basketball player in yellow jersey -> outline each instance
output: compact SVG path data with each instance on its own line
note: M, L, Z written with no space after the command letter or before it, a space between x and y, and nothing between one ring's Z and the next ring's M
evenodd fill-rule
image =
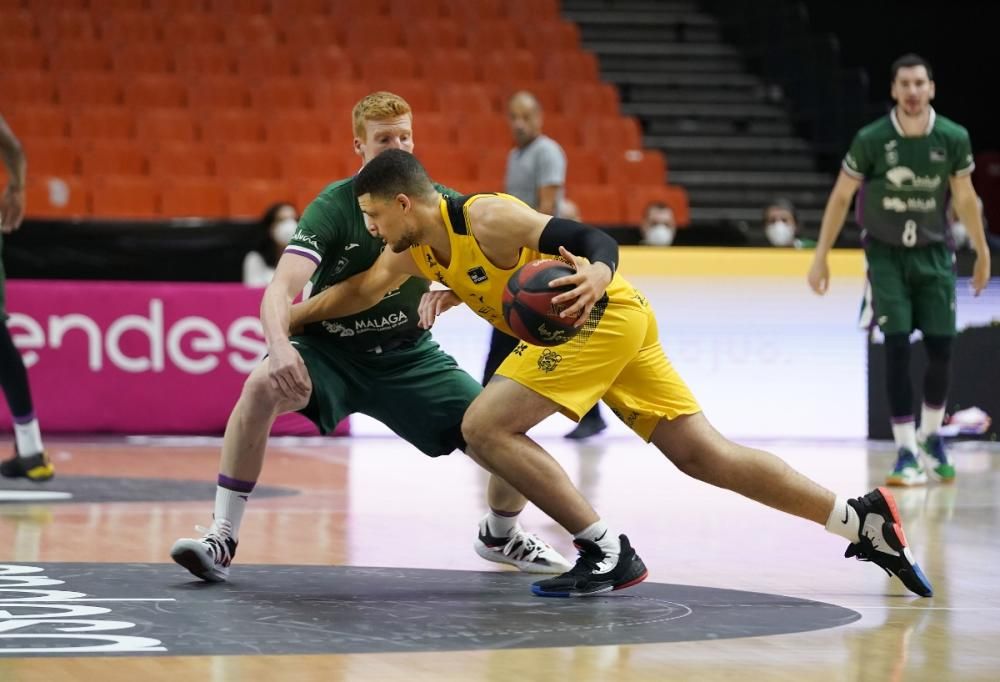
M568 343L551 349L520 344L497 370L497 376L469 406L462 424L463 436L485 464L573 534L580 555L574 568L561 576L533 583L533 593L543 596L586 596L628 587L646 578L646 569L625 535L613 534L554 459L525 433L557 410L578 419L602 396L622 420L687 474L711 484L727 488L779 510L817 522L850 542L846 556L873 562L900 578L911 591L929 597L933 589L907 547L896 505L888 491L880 488L854 500L839 497L795 471L774 455L730 442L711 426L659 345L656 320L644 297L617 273L618 245L606 234L576 222L540 214L510 196L496 194L447 199L436 191L415 156L390 149L371 160L355 179L355 195L371 226L388 245L372 268L331 288L293 310L292 326L366 309L410 275L443 282L451 292L432 292L421 304L421 323L428 327L439 313L462 301L496 327L509 332L499 304L508 276L525 261L559 253L577 269L575 274L552 281L552 286L574 285L573 289L553 299L568 306L563 314L585 327Z

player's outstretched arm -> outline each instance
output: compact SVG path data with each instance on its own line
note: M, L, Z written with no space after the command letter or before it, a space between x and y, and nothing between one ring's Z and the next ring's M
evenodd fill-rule
M498 198L477 201L470 209L475 214L476 239L494 254L508 253L515 254L523 246L551 255L560 255L577 270L576 274L554 280L549 285L553 287L572 285L573 289L554 298L552 303L568 305L560 316L575 319L578 327L586 322L593 306L604 294L612 279L618 263L618 246L615 240L600 230L575 221L545 215L519 203Z
M951 177L950 182L953 206L958 217L967 228L970 241L977 255L973 271L972 286L975 296L979 294L986 287L990 277L991 265L989 248L986 239L979 202L971 180L971 174Z
M337 284L313 296L308 300L293 306L290 323L292 329L298 329L309 323L355 314L374 307L388 291L398 287L411 276L421 276L409 252L394 253L386 247L371 268Z
M853 177L842 170L839 175L826 205L822 219L821 228L812 264L807 277L807 281L814 292L821 295L827 292L830 277L827 257L842 229L853 197L861 183L860 179Z

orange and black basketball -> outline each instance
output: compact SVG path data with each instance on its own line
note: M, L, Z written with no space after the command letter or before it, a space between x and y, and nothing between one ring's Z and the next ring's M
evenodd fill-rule
M551 281L575 273L574 268L559 260L550 259L530 261L513 273L508 280L503 296L503 314L508 324L517 337L530 344L540 346L555 346L567 342L577 334L580 328L573 326L577 318L562 318L558 315L567 305L552 304L552 298L574 288L570 285L559 287L549 287Z

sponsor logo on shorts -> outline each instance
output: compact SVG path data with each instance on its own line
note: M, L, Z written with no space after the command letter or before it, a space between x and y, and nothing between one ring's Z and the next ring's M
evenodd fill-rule
M479 265L468 270L467 273L474 284L479 284L488 281L488 276L484 268Z
M542 372L549 373L555 370L558 365L562 360L562 356L551 350L545 348L538 360L538 367Z

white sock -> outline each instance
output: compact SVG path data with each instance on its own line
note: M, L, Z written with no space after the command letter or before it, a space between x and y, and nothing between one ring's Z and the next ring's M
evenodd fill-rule
M39 426L37 418L33 418L25 423L18 423L15 421L14 426L16 445L18 455L22 457L38 454L44 450L41 438Z
M846 498L837 497L832 510L825 525L826 530L844 538L854 544L859 541L860 519L855 509L848 503Z
M915 454L917 451L917 442L915 425L912 419L900 423L892 422L892 429L895 442L897 449L904 448Z
M621 551L620 542L617 534L611 532L602 520L599 520L574 535L575 538L588 540L594 542L608 555L616 560Z
M519 514L511 515L497 513L491 508L486 518L487 524L487 533L491 536L498 538L509 538L513 533L518 523L518 518Z
M937 433L940 429L943 423L945 412L945 406L942 406L934 408L925 403L922 406L919 433L920 440L924 440L929 436Z
M251 493L239 492L217 485L214 516L215 521L226 520L232 525L232 536L234 540L238 540L240 527L248 498Z

